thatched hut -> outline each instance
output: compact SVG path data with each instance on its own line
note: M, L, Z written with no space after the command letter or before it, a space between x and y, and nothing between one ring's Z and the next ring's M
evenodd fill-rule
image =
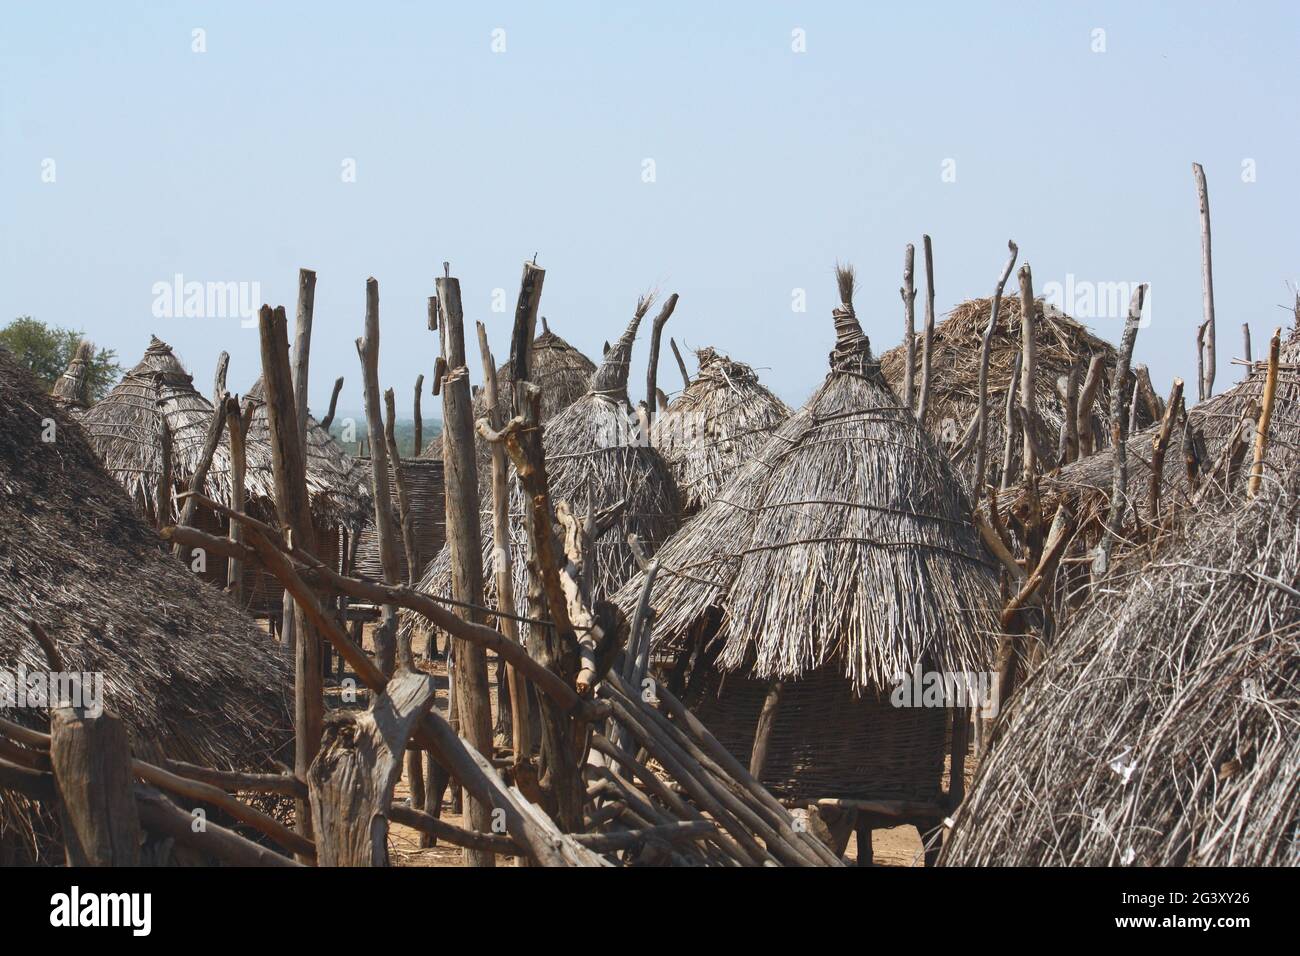
M1169 453L1161 471L1159 498L1161 521L1172 512L1182 511L1217 494L1223 487L1241 489L1251 465L1252 424L1258 419L1267 377L1267 362L1255 362L1238 384L1186 410L1185 419L1174 425ZM1110 505L1114 454L1108 449L1040 478L1038 514L1051 515L1064 502L1079 520L1080 541L1095 546ZM1285 482L1300 464L1300 316L1297 325L1282 344L1264 473L1265 483ZM1128 444L1129 478L1120 536L1121 546L1145 536L1134 533L1137 520L1153 525L1151 468L1133 464L1151 460L1153 440L1159 430L1159 423L1129 435ZM1013 525L1024 520L1028 507L1017 488L999 495L998 509L1012 519ZM1195 486L1180 449L1185 434L1197 459Z
M32 673L48 669L46 657L16 615L25 615L45 626L70 670L102 673L105 705L127 723L135 753L148 759L162 755L221 769L267 769L291 739L292 668L277 649L226 597L201 584L184 566L161 555L157 534L140 520L133 503L103 469L83 433L4 349L0 353L0 488L0 601L9 612L0 617L0 668L10 676L21 666ZM53 824L37 807L9 791L0 791L0 863L48 858ZM0 704L5 718L46 730L45 710ZM48 420L53 422L53 440L45 440Z
M544 424L588 392L596 366L586 355L549 329L547 319L542 317L543 330L533 341L530 369L531 380L542 388L540 418ZM510 418L514 405L511 369L508 361L498 368L498 403L506 421ZM421 457L442 460L442 437L440 433L426 445ZM474 407L475 421L487 414L485 394L480 390L475 394ZM484 472L491 452L480 439L476 439L480 473Z
M732 475L759 452L774 430L791 415L789 407L761 383L753 369L707 347L696 352L700 370L687 387L652 423L652 443L672 468L687 513L693 513L708 503Z
M56 381L51 390L51 396L55 402L74 415L90 406L90 384L88 374L94 353L93 345L88 340L81 340L78 345L73 357L67 368Z
M598 513L622 504L618 517L594 543L593 570L593 599L604 599L637 571L639 565L626 537L634 533L648 553L654 551L679 527L682 507L671 472L659 453L642 439L627 393L628 374L633 343L644 310L640 310L591 378L588 392L545 424L543 437L552 501L568 500L577 513L586 513L589 500ZM526 594L527 538L525 516L529 513L522 489L512 480L511 514L512 564L518 598ZM419 586L426 594L451 595L451 562L449 548L444 546L425 571ZM484 568L491 568L493 545L490 520L484 520ZM490 482L481 502L485 515L491 513ZM488 577L488 602L495 600L495 586Z
M1037 300L1035 323L1037 412L1049 447L1055 449L1064 414L1064 403L1057 382L1075 369L1081 383L1092 357L1101 355L1101 379L1093 399L1091 413L1093 447L1099 449L1109 444L1109 393L1118 356L1115 347L1089 332L1084 326L1042 300ZM986 298L964 301L934 328L931 350L931 383L926 425L942 449L952 454L969 436L968 429L974 421L978 405L978 381L983 335L988 323L992 302ZM1022 348L1022 304L1018 296L1003 296L992 339L987 383L986 482L998 488L1002 471L1006 432L1005 403ZM896 390L902 387L906 363L906 347L901 345L882 354L880 364L886 380ZM967 454L958 469L968 488L972 486L975 455ZM1011 470L1018 478L1021 444L1013 441ZM1137 412L1140 426L1152 422L1152 416L1144 403ZM915 381L920 383L921 348L917 345Z
M194 388L192 376L185 370L169 346L154 336L141 361L101 400L79 417L90 444L109 473L120 483L148 521L161 523L155 507L157 486L164 467L161 433L164 423L171 435L170 469L176 488L184 490L198 467L213 414L212 403ZM269 445L250 441L248 448L247 492L250 498L274 498ZM206 496L225 504L230 503L232 470L227 443L221 442L214 453L206 484ZM171 514L160 516L163 524L179 516L173 496Z
M917 672L987 672L992 660L996 626L997 576L971 523L969 502L943 454L886 385L852 309L852 272L842 269L830 374L809 401L774 432L767 444L661 551L650 603L656 610L654 652L674 661L669 681L682 689L698 715L740 760L751 760L764 699L779 698L757 777L777 795L799 802L831 797L896 802L901 821L928 827L940 817L948 711L941 707L893 707L890 694ZM615 602L631 615L645 579L639 574L614 597Z
M1300 499L1293 479L1289 490L1274 486L1250 504L1188 522L1149 564L1132 552L1071 619L1044 664L1019 688L941 856L949 865L1074 866L1300 866L1295 830L1300 813L1300 687L1300 594L1292 586L1300 575Z

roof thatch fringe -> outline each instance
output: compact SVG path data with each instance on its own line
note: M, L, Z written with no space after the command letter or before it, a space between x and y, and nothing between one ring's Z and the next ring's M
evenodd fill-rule
M50 632L70 670L102 673L106 706L126 721L136 755L152 760L161 755L221 769L265 769L291 739L291 665L269 639L225 597L160 550L157 535L140 520L121 488L104 472L83 433L4 349L0 354L0 489L0 603L10 612L0 617L0 668L45 671L46 657L16 615L30 615ZM24 799L0 790L0 833L21 834L27 856L40 855L35 839L52 822ZM47 718L43 708L5 709L4 717L44 730ZM42 441L43 419L55 420L56 441Z
M613 592L639 568L626 538L635 533L647 552L653 553L680 524L681 504L672 475L663 458L640 437L635 415L627 400L627 381L631 348L638 324L649 307L649 298L643 298L630 325L592 378L591 390L544 425L543 438L552 501L568 500L576 513L586 514L589 495L597 513L625 502L621 516L594 544L593 600L601 600ZM530 511L511 469L511 556L517 596L522 602L527 590L527 534L524 518ZM451 595L451 566L449 548L444 546L423 575L418 587L427 594ZM485 568L492 568L491 497L490 484L482 495ZM495 602L495 580L487 575L487 601Z
M761 383L753 369L707 347L696 352L700 371L687 387L653 423L652 442L672 468L685 508L692 513L707 504L734 473L761 450L773 430L790 416L790 408Z
M992 299L984 298L964 301L935 327L932 343L931 390L926 424L943 449L951 454L975 417L978 401L978 380L982 339L991 311ZM1116 347L1089 332L1083 325L1041 300L1036 301L1035 333L1037 373L1035 383L1039 419L1046 424L1053 447L1065 414L1057 385L1059 377L1068 375L1073 365L1084 371L1093 355L1103 356L1102 385L1097 389L1092 409L1097 425L1093 436L1096 449L1109 444L1109 393L1117 358ZM987 460L985 482L999 486L1006 429L1004 407L1013 369L1021 352L1021 302L1018 296L1003 296L992 341L987 392ZM881 355L881 367L887 381L895 388L902 388L907 352L901 344ZM958 469L968 489L972 486L975 455L968 455ZM1147 425L1153 420L1144 407L1139 407L1139 425ZM1019 442L1011 443L1018 462ZM1019 465L1013 461L1013 473L1019 474Z
M1243 474L1251 468L1248 449L1233 472L1210 475L1246 416L1257 419L1266 380L1266 362L1256 362L1241 382L1187 410L1186 419L1205 441L1200 481L1212 480L1221 485L1228 483L1244 496ZM1088 544L1095 544L1101 523L1109 510L1112 484L1113 453L1108 449L1039 479L1040 513L1050 515L1064 501L1078 518ZM1300 324L1283 344L1280 354L1279 372L1264 467L1265 483L1283 483L1300 465ZM1183 432L1182 421L1174 426L1171 451L1161 472L1161 513L1188 509L1196 496L1178 450ZM1149 522L1151 472L1147 467L1131 465L1119 545L1142 536L1126 533L1134 528L1135 515ZM1158 423L1131 435L1127 444L1129 462L1146 462L1151 459L1152 441L1159 429ZM1000 494L997 507L1004 513L1022 519L1026 510L1018 488ZM1200 500L1205 502L1216 496L1202 494Z
M309 414L307 419L308 455L306 465L306 479L313 515L348 528L358 529L373 516L369 474L361 464L346 453L338 442ZM258 403L250 422L247 443L269 446L270 440L269 414L263 398L263 382L261 376L245 396ZM257 476L260 481L274 488L274 473L269 459L265 462L266 474ZM250 462L249 475L254 470Z
M1046 662L1020 689L942 853L944 862L955 865L1070 866L1300 866L1300 847L1294 832L1300 808L1300 594L1292 586L1300 575L1300 505L1293 480L1289 492L1274 486L1250 505L1192 523L1148 565L1131 558L1098 589L1062 632Z
M542 317L543 331L533 340L530 369L531 380L541 388L541 421L545 423L588 391L595 366L591 360L564 339L550 330L546 319ZM503 421L508 421L513 414L513 382L511 364L507 361L497 369L499 406L503 414ZM440 433L432 439L421 453L421 457L442 459L442 437ZM490 461L490 451L482 440L476 437L481 477ZM476 420L486 416L486 398L481 390L474 399L474 415Z
M859 688L889 689L923 659L938 670L986 670L993 656L997 579L971 523L969 504L946 459L888 389L847 297L834 312L837 340L830 373L812 398L777 429L756 459L744 465L718 496L663 547L651 600L658 613L654 637L660 653L688 648L693 628L720 611L714 642L719 648L718 667L762 678L794 678L832 662ZM639 574L614 599L628 611L634 606L643 582ZM852 278L840 270L842 295Z
M74 355L67 368L56 381L51 391L51 395L58 404L65 408L73 411L86 409L90 403L88 370L94 356L94 346L87 340L80 340Z

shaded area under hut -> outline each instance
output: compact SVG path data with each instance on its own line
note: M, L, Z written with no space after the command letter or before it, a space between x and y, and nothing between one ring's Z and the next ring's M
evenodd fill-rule
M764 784L785 801L805 803L839 797L839 805L859 809L859 847L873 826L913 823L923 830L935 826L948 807L942 788L946 734L953 725L955 777L965 756L965 715L953 722L945 707L893 706L890 694L919 671L986 672L992 662L996 640L997 575L971 522L969 502L946 458L887 386L852 309L852 272L842 269L830 373L811 399L775 431L765 446L659 553L648 603L657 611L651 646L656 659L669 662L668 682ZM649 572L630 580L613 600L627 613L637 606Z
M18 615L29 616L49 632L69 671L102 673L104 705L125 721L136 756L183 760L219 769L267 769L273 760L284 759L292 734L289 695L293 668L271 641L223 595L214 592L181 564L162 554L157 536L138 516L138 506L105 471L82 431L4 350L0 350L0 471L0 600L11 612L0 618L0 660L7 671L43 672L51 668L46 655ZM51 859L57 852L58 828L53 818L16 792L0 789L0 863ZM47 725L46 708L0 705L0 717L42 731ZM45 440L46 420L53 422L52 440Z

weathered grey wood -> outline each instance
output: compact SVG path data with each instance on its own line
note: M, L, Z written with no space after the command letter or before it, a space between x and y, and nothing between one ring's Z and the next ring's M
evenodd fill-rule
M173 804L159 791L143 784L135 784L136 805L140 821L147 831L173 839L176 843L210 855L224 862L237 866L297 866L294 860L254 843L241 835L209 820L202 829L195 829L193 816Z
M1252 362L1252 352L1251 331L1248 323L1242 323L1242 328L1244 351L1243 357L1247 363Z
M1099 578L1108 573L1114 541L1118 536L1127 504L1127 411L1124 404L1128 394L1128 376L1147 286L1143 283L1134 290L1120 346L1112 387L1110 414L1111 418L1111 440L1113 456L1111 499L1103 533L1092 568L1094 577Z
M1016 403L1018 396L1018 385L1023 357L1023 353L1018 352L1015 356L1006 394L1004 413L1005 438L1002 453L1002 465L999 486L1003 490L1010 488L1013 482L1013 467L1015 443L1018 436L1018 419L1015 413Z
M177 760L166 759L161 764L162 768L178 776L185 777L217 787L230 793L246 792L269 793L306 798L307 794L306 783L288 773L278 774L216 770Z
M310 347L314 309L314 299L316 280L316 274L313 270L299 269L298 293L293 351L292 379L298 437L305 457L307 446L307 433Z
M211 402L215 407L224 397L226 393L226 381L230 358L229 353L223 350L219 355L214 376L214 383Z
M1063 432L1065 437L1059 458L1061 466L1079 459L1078 409L1079 393L1079 366L1073 362L1066 377L1064 401Z
M337 407L338 398L344 384L344 376L339 376L335 381L332 391L327 413L320 421L320 426L327 434L334 420Z
M459 280L448 276L437 278L437 293L443 318L445 357L450 371L443 383L443 429L444 483L446 498L446 537L452 560L452 598L466 605L483 604L483 580L479 504L472 399L469 384ZM490 759L493 747L486 655L482 648L455 640L455 676L461 733L479 753ZM468 808L468 828L483 832L490 829L490 807L477 800L471 800ZM493 866L494 855L465 847L466 865ZM465 607L461 615L467 620L481 624L482 616ZM533 274L526 265L523 278L527 284ZM531 313L535 327L536 301L532 301ZM540 278L535 284L540 292Z
M774 680L770 684L758 718L751 754L749 772L754 779L761 781L766 762L771 733L775 724L780 702L784 688L784 681Z
M386 866L388 822L393 790L401 774L406 745L416 725L428 714L434 703L435 689L433 679L426 674L400 669L389 682L386 689L366 712L335 711L328 720L322 747L306 778L317 832L317 859L320 866Z
M905 248L903 283L900 292L904 306L904 331L903 344L905 348L905 367L902 399L907 408L915 410L915 392L914 379L916 355L915 326L915 302L916 292L914 280L914 269L915 249L913 244L908 243Z
M276 492L276 505L281 526L296 544L311 552L316 551L316 539L306 486L303 444L299 437L288 353L287 320L283 307L263 306L258 314L264 389ZM321 651L318 635L300 601L295 614L296 643L294 653L295 681L295 774L304 777L320 746L324 708ZM305 801L298 801L297 816L298 832L307 839L312 838L311 819Z
M428 813L400 804L395 804L390 807L388 815L393 822L410 827L432 838L428 846L436 845L438 839L453 845L501 855L520 856L523 851L509 836L486 833L478 833L447 823Z
M927 286L926 308L922 350L922 363L920 392L917 408L917 419L924 428L928 410L931 370L931 357L934 326L934 306L935 298L932 247L930 235L923 235L923 247Z
M424 374L419 374L414 384L413 409L414 434L413 439L413 457L419 457L424 447L423 442L422 393L424 381Z
M1149 498L1149 519L1154 524L1159 520L1163 467L1175 419L1177 418L1182 405L1183 379L1175 377L1171 391L1159 431L1153 438L1153 444Z
M683 382L683 388L689 387L690 383L690 377L681 353L674 339L670 337L670 345L678 366Z
M1092 356L1079 395L1076 426L1078 434L1080 458L1089 456L1096 450L1095 445L1093 423L1093 408L1097 392L1100 386L1104 372L1104 356L1098 354Z
M226 416L225 396L223 395L214 408L198 463L192 476L188 490L194 495L202 492L216 449L219 445ZM197 505L194 498L187 498L180 514L179 523L185 525L193 524ZM174 551L187 566L190 562L190 549L178 546Z
M510 492L507 457L504 446L499 440L490 443L491 451L494 555L493 566L497 591L497 608L505 615L517 614L510 552L509 502ZM532 736L526 682L515 666L507 663L506 674L510 706L511 740L517 762L530 760ZM489 345L485 325L477 322L477 332L483 369L488 427L497 432L503 427L496 364ZM507 638L518 643L519 639L517 623L511 617L501 617L500 628Z
M661 338L663 328L675 309L679 296L673 292L665 302L652 324L647 372L647 389L646 394L647 424L652 426L656 407L657 373ZM647 428L646 436L649 441L649 432Z
M540 268L533 262L524 262L512 333L510 363L513 381L531 380L531 355L536 326L538 309L545 278L545 270Z
M1279 369L1281 334L1281 327L1275 330L1270 342L1267 372L1261 410L1255 435L1252 463L1248 485L1247 498L1253 498L1258 494L1263 476L1264 459L1268 442L1268 435L1275 403Z
M1023 479L1027 486L1036 477L1038 468L1038 457L1033 438L1031 424L1036 414L1036 394L1035 389L1037 369L1035 331L1035 307L1032 284L1032 275L1029 263L1024 263L1018 273L1021 299L1022 341L1022 354L1020 392L1020 406L1025 417L1022 465Z
M397 584L400 579L400 563L396 530L393 525L390 491L390 469L386 444L382 438L384 427L380 407L378 364L380 344L379 309L379 292L377 279L367 278L364 335L355 342L361 360L367 430L371 440L371 487L375 513L376 535L385 584ZM398 652L396 644L396 616L394 607L387 602L383 607L381 623L374 636L376 652L381 670L390 676L396 667Z
M129 738L123 722L106 712L96 717L86 717L65 705L50 708L50 760L58 793L66 858L69 866L136 866L140 858L140 827L134 799Z
M996 286L992 300L989 321L983 336L981 346L981 356L978 375L978 401L976 415L976 453L974 477L974 498L978 501L983 493L987 455L987 420L988 378L993 334L996 326L1003 291L1018 256L1018 248L1014 242L1008 240L1010 254Z
M1200 400L1204 400L1213 394L1216 366L1215 320L1211 242L1210 215L1207 184L1203 167L1198 163L1193 163L1193 171L1197 194L1200 219L1202 280L1203 288L1203 350L1198 346L1198 357L1203 355L1203 373L1198 383Z
M402 470L400 455L395 436L395 401L393 389L387 389L384 394L385 410L385 425L384 430L386 450L391 464L391 476L398 503L398 514L408 571L408 584L415 586L421 572L415 535L414 518L411 511L408 493Z

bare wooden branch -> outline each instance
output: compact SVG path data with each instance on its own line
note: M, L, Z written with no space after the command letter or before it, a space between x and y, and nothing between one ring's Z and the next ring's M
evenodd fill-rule
M1039 460L1030 425L1036 412L1036 380L1037 370L1035 332L1035 306L1030 265L1026 263L1021 266L1018 274L1021 300L1022 356L1020 391L1020 406L1025 418L1022 465L1024 481L1027 487L1037 475Z
M681 353L674 339L670 337L670 345L676 360L683 382L683 387L686 388L690 386L690 377Z
M249 400L241 412L238 397L227 398L226 413L231 462L231 509L242 514L246 507L246 494L245 483L247 466L246 437L256 405ZM240 607L244 606L243 564L239 558L228 559L227 572L227 587ZM229 523L228 536L231 543L239 544L242 540L242 524L232 519Z
M656 383L660 345L663 328L675 309L678 299L678 293L673 293L668 298L653 321L650 342L650 349L647 368L647 390L646 394L647 420L648 425L653 423L656 401ZM646 436L650 435L647 429Z
M1095 446L1093 423L1093 409L1097 393L1104 375L1104 356L1097 354L1091 357L1079 396L1077 412L1077 427L1079 446L1079 458L1087 457L1095 452Z
M1159 430L1153 438L1149 500L1149 519L1154 524L1159 522L1160 498L1162 489L1163 467L1172 432L1173 425L1182 407L1183 379L1175 377Z
M1125 403L1128 393L1128 375L1147 287L1144 282L1134 290L1118 354L1111 394L1111 442L1113 450L1113 473L1110 505L1103 534L1093 565L1094 577L1101 577L1108 573L1114 541L1118 538L1127 504L1127 417Z
M923 235L923 248L925 263L927 290L925 321L922 352L922 370L920 390L917 409L917 419L924 428L929 403L932 343L934 328L934 307L935 297L932 246L930 235Z
M914 280L915 247L909 242L905 248L903 283L900 292L904 307L904 331L903 344L905 348L905 365L902 400L907 408L915 410L915 391L914 378L916 357L915 324L915 302L916 292Z
M417 377L414 385L413 396L413 412L414 432L412 457L419 457L424 447L423 440L422 395L424 376L421 372Z
M1216 367L1215 320L1211 244L1210 215L1207 184L1203 167L1198 163L1193 163L1193 171L1197 193L1200 217L1202 261L1203 305L1203 323L1204 335L1203 350L1198 347L1198 355L1204 355L1202 379L1199 383L1200 400L1204 400L1212 395Z
M202 492L216 449L219 445L226 417L226 403L224 394L214 408L198 463L191 478L188 490L192 493ZM182 508L179 523L192 525L196 506L193 498L188 498ZM190 563L190 550L178 546L174 552L186 566Z
M1281 330L1279 326L1275 331L1270 342L1267 373L1261 409L1255 438L1253 459L1247 494L1248 498L1254 498L1258 493L1263 476L1264 459L1267 447L1269 429L1275 402L1280 354Z
M344 384L344 377L340 376L335 380L332 391L327 413L323 419L319 423L322 430L328 433L336 414L338 398Z
M384 394L385 410L385 425L384 430L386 450L391 464L391 476L398 503L398 513L408 572L408 583L414 586L422 570L419 565L418 552L415 536L414 520L404 479L399 451L395 435L395 402L393 389L387 389Z
M215 406L222 401L226 393L226 381L230 358L229 353L223 350L219 355L214 375L214 382L211 402Z
M987 456L987 425L988 379L992 342L1004 288L1014 266L1018 253L1017 245L1009 239L1008 246L1010 254L997 283L991 303L990 318L982 339L980 363L978 377L978 399L975 436L976 454L973 486L976 502L983 493Z

